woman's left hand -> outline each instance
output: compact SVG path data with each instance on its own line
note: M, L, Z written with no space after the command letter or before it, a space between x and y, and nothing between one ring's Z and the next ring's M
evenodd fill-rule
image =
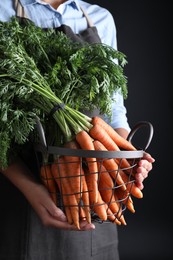
M135 174L136 185L141 191L144 187L143 181L147 178L149 173L152 169L153 168L152 164L156 161L155 160L150 154L145 152L143 158L139 161Z

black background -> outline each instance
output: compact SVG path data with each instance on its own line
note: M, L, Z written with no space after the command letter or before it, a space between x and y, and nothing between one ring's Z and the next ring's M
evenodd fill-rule
M147 151L151 153L156 160L151 173L144 183L145 187L143 191L144 197L139 200L134 200L136 212L133 214L126 211L125 214L127 226L119 226L119 243L121 260L128 260L173 259L172 236L173 233L171 212L172 210L171 193L172 185L172 151L172 130L171 126L172 116L172 94L171 88L172 56L171 35L172 31L171 24L171 6L166 2L128 0L122 1L113 1L100 0L96 1L87 1L98 4L106 8L112 13L117 27L118 49L126 54L128 62L125 68L125 72L128 78L128 97L125 102L128 112L129 122L132 128L138 121L147 121L151 122L154 128L154 135L151 143Z

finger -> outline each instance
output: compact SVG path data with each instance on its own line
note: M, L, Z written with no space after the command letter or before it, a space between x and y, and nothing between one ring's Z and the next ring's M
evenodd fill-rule
M48 226L53 226L51 227L59 228L67 230L80 231L87 231L95 229L95 225L91 223L92 224L87 223L87 221L84 222L86 223L82 222L84 223L80 223L80 229L79 229L74 225L72 223L72 225L67 222L61 222L54 219L53 219L49 222Z
M144 180L146 177L147 179L149 171L143 167L138 167L136 171L135 178L138 178L138 175L142 175Z
M145 189L144 188L143 182L138 182L136 181L135 183L137 187L141 190Z
M54 207L54 209L50 214L55 218L60 221L65 222L67 221L67 219L63 211L60 209L56 207L55 209Z
M55 203L51 200L53 199L48 199L44 201L44 205L42 205L48 212L51 216L60 221L62 221L66 222L67 220L67 219L63 211L55 205Z
M143 159L139 161L138 165L139 167L137 168L141 168L139 169L143 168L148 171L148 172L152 170L152 164L146 160L144 159Z
M80 223L80 227L82 231L86 230L84 231L91 230L95 229L95 225L92 223L88 223L88 222L84 220L85 221L81 221Z
M153 163L155 162L155 159L148 153L144 152L143 157L144 160L145 158L148 162Z
M56 207L56 208L55 212L51 211L51 215L47 210L45 207L42 207L41 213L39 214L43 224L45 226L57 228L68 230L81 231L87 230L91 230L95 229L95 228L94 224L90 224L85 220L81 221L80 224L80 230L74 225L69 224L67 221L66 217L62 211L62 210Z
M145 178L144 177L141 173L139 173L135 175L135 178L136 182L141 183L143 182Z
M137 187L138 187L141 191L144 187L143 183L144 179L143 175L140 173L136 173L135 176L135 183Z

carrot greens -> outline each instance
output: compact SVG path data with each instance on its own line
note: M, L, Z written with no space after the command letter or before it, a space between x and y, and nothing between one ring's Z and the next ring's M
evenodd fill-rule
M74 42L64 34L56 29L43 29L36 26L29 19L19 19L13 16L9 22L0 22L0 152L0 167L6 167L8 164L8 157L14 143L19 144L23 144L28 141L30 136L33 132L36 122L36 116L38 116L46 130L49 126L47 125L48 117L51 122L56 122L63 136L63 142L70 141L79 131L84 130L88 132L92 125L91 118L79 111L92 111L95 109L99 109L101 113L111 117L111 110L112 102L116 102L113 97L113 93L120 89L124 97L127 98L127 79L124 74L123 67L127 62L124 54L106 45L100 43L96 44L80 43Z

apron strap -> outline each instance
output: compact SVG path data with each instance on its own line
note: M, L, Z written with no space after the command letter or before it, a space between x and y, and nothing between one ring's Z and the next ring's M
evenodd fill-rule
M28 18L25 12L24 8L21 4L19 0L14 0L14 4L16 12L18 17L23 17ZM82 7L80 5L80 8L84 15L87 21L89 27L93 27L94 25L92 21L88 15Z
M89 16L84 9L80 6L80 8L84 15L87 21L89 27L93 27L94 25L92 21Z
M24 10L24 8L21 4L19 0L14 0L14 4L16 12L18 17L21 17L28 18Z

